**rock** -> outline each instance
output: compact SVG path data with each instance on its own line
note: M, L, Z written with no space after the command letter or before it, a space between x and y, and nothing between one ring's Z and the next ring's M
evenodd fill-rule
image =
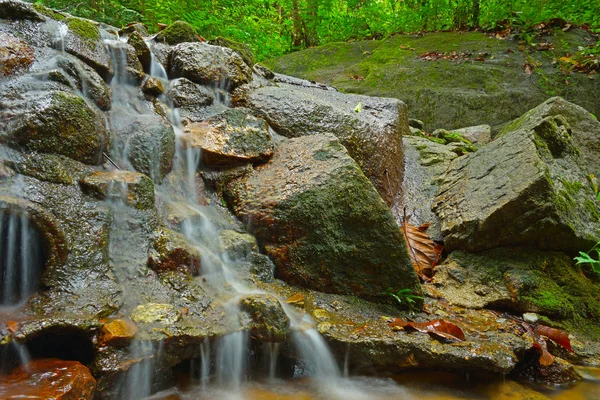
M231 89L249 82L252 78L252 73L250 68L246 65L241 57L231 49L217 46L212 46L202 42L198 43L182 43L174 46L169 54L169 76L174 77L185 77L196 83Z
M501 136L509 132L516 130L527 130L534 129L535 125L540 124L545 118L553 116L562 116L568 124L574 145L578 148L587 164L589 173L596 174L600 173L600 122L591 114L583 108L560 97L554 97L549 99L535 108L529 111L519 118L507 124L502 130L498 136Z
M431 134L436 138L441 139L443 144L460 144L463 149L467 152L471 152L476 151L476 149L471 142L462 136L462 134L455 131L450 132L444 129L437 129Z
M248 67L252 69L255 63L255 57L252 51L248 45L234 41L233 40L221 37L218 37L209 41L209 44L217 46L226 47L231 49L241 56L244 61Z
M138 306L132 311L130 317L136 323L144 324L159 323L165 325L172 324L179 320L180 315L173 305L169 304L146 303Z
M480 125L476 126L468 127L452 130L451 129L450 133L459 135L470 142L478 148L488 143L492 140L492 128L488 125Z
M540 352L533 350L531 354L530 358L517 366L514 371L511 372L511 376L517 380L532 381L539 384L554 385L570 384L581 380L582 376L577 371L573 365L563 359L556 357L554 362L547 366L542 366L538 361Z
M75 184L79 180L92 173L93 169L91 166L73 160L65 156L33 152L31 153L26 153L12 159L11 166L21 174L35 178L39 180L49 182L67 185Z
M179 110L181 118L193 122L203 121L210 114L214 113L214 109L210 107L213 103L215 99L215 95L213 91L202 85L197 84L185 78L170 80L170 83L167 94L173 101L173 106Z
M154 185L151 179L144 175L139 173L126 171L97 171L82 179L80 183L82 190L88 194L101 199L119 199L123 200L130 205L138 209L150 209L154 208L155 197L154 190Z
M221 168L206 170L201 172L203 180L207 185L215 190L220 195L229 182L240 177L248 174L252 172L253 168L251 164L240 165L227 168Z
M135 31L130 34L127 43L134 48L138 59L146 73L150 73L151 63L151 52L147 44L139 32Z
M254 173L231 182L225 191L225 196L237 216L245 222L277 267L276 275L287 282L328 292L352 294L360 297L376 298L392 283L398 287L411 288L420 294L420 288L400 232L388 208L338 140L333 135L313 135L293 139L281 143L271 162L259 168Z
M410 217L409 221L412 225L419 226L426 223L431 224L427 231L430 236L437 240L442 239L440 224L436 215L430 210L439 186L439 177L445 171L452 160L458 157L456 153L452 152L447 146L434 142L426 138L406 136L402 139L404 151L404 179L402 183L403 203Z
M40 15L31 4L25 2L10 0L0 0L0 19L19 20L30 20L36 22L41 22L45 21L44 15Z
M111 105L111 93L109 88L105 81L99 76L97 72L86 64L73 57L56 56L56 65L66 72L71 80L75 83L75 87L94 102L101 110L106 111L110 109Z
M29 46L26 42L15 37L9 33L4 32L0 32L0 77L4 77L9 76L21 70L27 69L31 63L35 60L35 56L33 48Z
M135 170L149 176L156 182L160 183L171 170L175 151L175 134L172 126L163 118L157 115L138 115L134 117L120 108L111 110L112 130L117 139L123 142L120 146L126 150L125 155L128 161Z
M166 43L170 45L175 45L180 43L189 42L199 42L200 40L196 31L191 25L186 22L182 21L176 21L158 33L155 37L155 41L160 42Z
M253 69L254 72L266 79L272 79L276 76L275 75L270 69L265 66L258 64L254 64Z
M135 336L137 332L137 327L131 321L123 319L117 319L104 324L102 327L99 338L99 343L103 346L124 347L128 346L131 341Z
M550 51L520 51L518 41L497 39L482 32L433 32L422 35L399 35L381 40L356 41L347 43L334 43L294 52L262 62L276 72L330 85L346 93L358 93L371 96L394 97L405 102L413 118L421 120L430 131L438 128L453 129L483 124L491 125L495 133L505 124L552 96L560 95L600 117L600 105L596 95L600 90L600 80L587 78L587 74L571 74L566 86L560 67L552 61L598 40L583 29L570 29L564 32L559 29L543 38L552 45ZM418 56L429 52L458 54L486 52L485 62L458 62L450 60L425 61ZM541 67L532 74L525 73L523 65L528 62L540 63ZM365 79L355 79L358 75Z
M108 147L110 136L99 113L90 107L82 98L65 91L52 91L21 102L20 107L9 112L0 109L0 115L4 113L6 132L5 141L14 146L21 146L26 149L49 153L61 154L82 162L96 165L102 162L102 154Z
M155 235L153 242L153 246L148 258L148 266L153 270L159 273L170 271L178 271L190 275L199 275L201 270L202 256L198 248L190 244L182 234L163 228L161 228Z
M100 32L96 22L80 18L70 16L63 20L69 29L66 36L65 43L65 51L75 56L93 68L106 80L112 75L111 61L109 55L101 41Z
M534 324L538 322L539 320L540 319L538 314L534 313L524 313L522 317L524 321L530 324Z
M143 83L142 90L144 93L154 97L157 97L164 93L165 89L162 81L154 77L150 77Z
M520 245L543 249L571 252L575 254L582 249L590 249L600 238L600 216L597 199L585 167L585 161L573 144L570 133L571 129L563 117L559 115L547 117L534 123L527 117L514 129L470 155L453 160L445 174L433 206L434 212L439 216L447 250L460 249L474 252L496 247Z
M136 33L140 35L141 36L146 36L150 35L146 27L143 23L139 22L131 24L130 24L120 30L119 33L120 36L130 35Z
M403 171L402 135L408 134L407 113L405 104L395 99L374 98L363 96L342 94L333 90L325 90L308 82L289 80L293 83L280 83L276 86L263 86L250 91L248 98L236 105L247 107L257 112L280 134L289 137L317 134L333 133L342 143L363 171L371 180L384 200L391 206L400 194ZM361 104L361 112L356 112L357 104Z
M18 368L6 377L0 378L0 397L4 399L19 399L23 398L34 399L50 399L63 400L76 399L89 400L93 399L96 381L87 367L76 361L69 361L54 359L41 359L30 362L24 366Z
M248 328L252 337L261 342L282 342L286 340L290 332L290 320L284 311L278 299L272 295L253 294L246 295L240 299L239 304L242 311L247 313L251 320Z
M258 247L255 236L230 230L224 230L220 232L219 236L222 249L233 259L248 257L252 252L258 252Z
M424 128L424 123L420 120L412 118L409 118L408 121L408 125L412 128L418 129L419 130L423 130Z
M188 136L186 145L196 149L200 149L203 163L209 166L228 166L243 163L258 163L267 161L273 155L274 147L267 123L261 118L255 118L250 110L239 108L227 110L208 119L201 123L188 124L185 128Z

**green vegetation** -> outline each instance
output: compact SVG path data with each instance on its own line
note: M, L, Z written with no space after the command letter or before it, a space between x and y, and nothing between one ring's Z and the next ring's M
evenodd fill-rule
M205 38L226 37L250 46L259 60L283 54L293 50L339 41L382 38L398 33L459 29L503 30L509 28L518 30L520 37L527 43L533 43L539 23L556 18L561 18L576 24L587 24L592 30L600 26L600 3L596 0L537 0L533 1L517 0L508 1L498 0L404 0L282 0L276 1L252 0L217 0L194 2L179 0L86 0L79 2L71 2L64 0L38 0L41 4L80 16L119 26L138 21L144 22L153 33L158 30L158 23L168 24L180 20L188 22ZM585 51L597 52L597 46Z
M418 304L422 302L424 298L423 296L415 295L413 291L408 288L401 289L394 291L391 287L386 289L387 290L381 294L392 296L402 307L408 306L409 309L413 309L418 308Z
M573 259L577 261L577 265L583 264L584 265L589 265L595 273L600 274L600 241L594 247L587 252L579 252L580 256ZM593 258L592 255L595 251L597 260Z

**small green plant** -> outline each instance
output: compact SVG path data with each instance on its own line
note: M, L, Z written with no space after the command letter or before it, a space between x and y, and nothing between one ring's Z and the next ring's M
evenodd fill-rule
M394 298L399 304L403 305L407 305L411 309L415 307L417 303L417 300L423 300L423 297L414 294L411 289L406 288L395 291L390 287L385 290L382 294L388 295Z
M595 273L600 274L600 242L598 242L592 249L587 252L579 252L580 256L573 259L577 261L576 265L589 264ZM593 259L592 255L594 252L597 259Z

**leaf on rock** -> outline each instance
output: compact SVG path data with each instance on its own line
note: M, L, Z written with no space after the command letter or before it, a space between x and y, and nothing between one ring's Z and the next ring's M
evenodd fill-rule
M433 269L440 259L443 249L442 245L435 243L425 231L430 224L426 224L416 227L408 223L406 213L405 213L402 230L406 241L410 258L419 277L424 281L430 281L433 277L434 272Z
M536 333L532 326L525 322L523 322L522 325L533 340L533 345L532 347L540 351L541 355L539 361L540 365L544 366L548 366L554 363L555 359L553 355L548 352L547 348L547 344L545 340Z
M392 330L399 330L408 328L416 330L423 333L427 333L442 339L452 341L464 341L465 337L464 333L460 327L448 321L438 319L420 323L408 321L404 321L398 318L392 318L387 321Z
M564 348L570 352L574 352L571 346L568 333L561 330L549 327L542 325L537 325L535 328L535 332L539 335L545 336Z

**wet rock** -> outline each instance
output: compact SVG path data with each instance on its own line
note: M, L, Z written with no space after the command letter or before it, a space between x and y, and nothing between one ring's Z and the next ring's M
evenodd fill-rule
M8 117L6 123L7 130L4 140L13 146L21 146L25 149L64 155L88 164L100 164L102 160L102 153L107 149L109 142L109 137L100 114L89 106L82 98L65 91L53 91L24 101L14 110L1 112Z
M244 61L249 68L253 67L255 63L255 57L252 51L248 45L234 41L233 40L221 37L218 37L209 41L209 44L217 46L226 47L231 49L241 56Z
M9 33L4 32L0 32L0 77L5 77L13 74L21 70L28 68L31 63L35 60L35 56L33 48L29 46L26 42L15 37Z
M405 104L398 100L344 94L303 81L285 78L287 83L259 87L249 91L247 98L236 105L252 109L265 119L279 134L288 137L332 133L339 139L366 175L373 182L379 193L390 206L398 199L403 175L402 135L408 134L407 113Z
M225 191L226 197L237 216L245 222L277 266L276 275L289 283L329 292L344 293L371 298L376 297L393 282L400 287L421 291L399 230L388 208L337 139L331 135L312 135L294 139L281 143L271 162L259 168L252 174L233 181Z
M54 359L39 359L31 362L15 370L8 376L0 379L0 397L4 399L18 399L22 398L35 399L52 399L63 400L74 399L91 400L94 396L94 389L97 383L88 368L76 361L69 361Z
M146 94L152 96L157 97L164 93L165 89L162 81L153 77L149 77L144 83L142 87L142 91Z
M450 133L458 134L470 142L478 148L488 143L492 140L492 131L490 125L480 125L476 126L468 127L452 130L451 129Z
M275 75L270 69L265 66L258 64L254 64L253 68L253 72L254 72L266 79L272 79L276 76Z
M45 18L37 12L31 4L25 2L10 0L0 0L0 18L4 19L15 20L21 20L21 19L34 21L37 22L41 22L45 21Z
M195 83L186 78L181 78L170 81L169 87L167 95L173 100L173 104L179 111L181 118L193 122L203 121L208 115L215 112L209 107L214 104L215 97L214 92L206 87Z
M592 247L600 238L600 214L597 210L598 201L588 175L585 162L571 139L571 128L563 116L557 115L534 121L526 114L522 121L512 130L508 130L499 138L466 157L462 157L452 161L443 179L433 206L434 212L439 216L447 250L462 249L469 251L479 251L495 247L511 245L522 245L536 248L574 252Z
M210 166L226 166L244 163L258 163L267 161L273 155L274 147L267 123L261 118L255 118L250 110L239 108L235 109L229 109L202 122L189 124L184 129L188 133L187 146L201 150L201 156L204 164Z
M426 223L430 223L427 233L434 239L442 239L439 221L436 215L430 210L439 187L440 175L444 173L452 160L459 156L451 151L447 146L434 142L426 138L406 136L402 139L404 151L405 178L402 183L403 203L410 217L409 222L416 227Z
M185 77L196 83L212 85L232 89L236 87L249 82L252 78L252 74L250 69L239 55L232 50L227 48L216 46L212 46L202 42L198 43L182 43L172 48L169 57L169 76L176 77Z
M202 171L202 178L207 185L214 189L220 196L228 183L237 178L239 178L252 172L253 168L251 164L246 164L246 165L212 169L208 170Z
M522 317L524 321L530 324L534 324L538 322L540 318L536 313L524 313Z
M107 111L111 106L111 93L109 88L105 81L100 77L96 71L87 65L75 58L57 56L56 61L57 65L64 70L75 84L76 88L86 96L93 100L96 105L102 110Z
M159 323L165 325L175 323L180 317L180 315L173 305L169 304L146 303L138 306L132 311L130 317L134 322L144 324Z
M535 129L535 125L540 125L547 117L558 116L563 117L568 125L570 135L574 145L578 148L587 164L589 173L596 174L600 171L600 122L591 114L585 109L560 97L554 97L549 99L535 108L529 111L519 118L507 124L502 130L498 136L500 136L516 130L528 130Z
M10 164L21 174L35 178L43 181L68 185L74 184L80 179L92 172L92 167L86 164L80 163L65 156L32 152L32 153L21 154L19 157L15 157Z
M149 254L148 265L151 269L159 273L170 271L178 271L190 275L199 275L201 268L201 261L202 257L198 248L190 244L182 234L163 228L157 232L153 241L153 248Z
M275 296L271 295L254 294L252 295L246 295L241 299L239 303L241 310L247 313L251 320L248 326L251 336L255 339L262 342L282 342L286 340L289 334L290 328L290 321L283 309L279 301Z
M137 327L130 321L123 319L117 319L103 325L99 337L99 343L103 346L123 347L128 346L131 341L135 336L137 332Z
M138 58L145 72L148 73L150 72L151 62L151 52L147 44L140 33L134 31L129 37L127 43L133 47Z
M189 42L199 42L200 40L196 31L191 25L186 22L182 21L176 21L158 33L155 38L155 41L160 42L166 43L171 45L175 45L180 43Z
M238 232L230 230L222 230L219 235L220 241L223 251L227 252L232 259L248 257L252 252L258 252L258 247L256 239L253 235Z
M130 35L136 33L142 36L146 36L150 35L146 27L143 23L139 22L135 23L130 24L123 28L119 31L119 35L123 36L128 34Z
M132 206L139 209L153 209L155 200L154 187L152 180L145 175L139 173L127 171L97 171L80 180L80 184L85 193L101 199L120 199Z
M423 130L424 128L424 124L421 120L410 118L408 120L408 125L412 128L418 129L419 130Z
M141 115L134 117L121 110L112 110L113 121L118 121L113 127L112 131L122 143L126 151L125 156L135 170L148 176L157 182L161 182L171 169L175 151L175 134L171 125L163 118L156 115Z
M532 351L528 359L519 365L511 372L511 376L517 380L532 381L540 384L553 385L567 384L577 382L583 378L577 371L573 365L557 356L554 362L547 366L542 366L539 362L539 352Z
M65 43L65 51L75 56L97 71L104 79L108 79L113 73L111 65L110 57L105 47L102 43L99 29L97 23L93 21L70 16L63 21L69 28L66 36Z

